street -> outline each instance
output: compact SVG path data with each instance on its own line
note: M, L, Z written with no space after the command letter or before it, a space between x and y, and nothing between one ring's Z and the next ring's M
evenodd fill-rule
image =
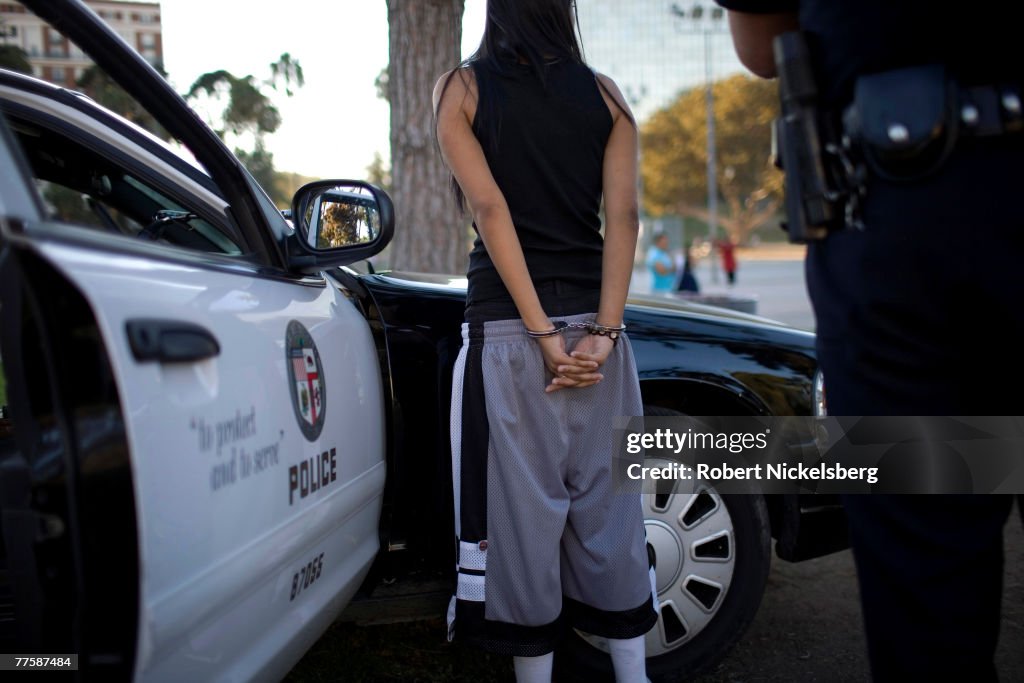
M821 682L870 680L853 559L849 550L796 564L774 559L760 609L745 635L715 669L691 680L695 683L730 683L738 681L780 681ZM340 622L331 627L285 679L290 683L319 681L374 682L380 681L438 683L444 682L511 683L514 679L509 659L487 654L445 641L444 599L438 599L433 619L364 626ZM1001 681L1021 681L1024 673L1024 530L1018 508L1013 511L1005 530L1005 568L1001 635L996 655L997 670Z
M774 560L761 607L746 635L715 670L694 680L700 683L723 683L733 681L866 681L870 679L862 628L855 570L851 551L842 552L797 564ZM996 667L1001 681L1020 681L1024 675L1024 529L1018 508L1012 512L1005 531L1005 562L1003 608L1000 639L996 655Z
M786 246L741 250L738 257L739 263L735 286L727 286L721 268L717 269L718 282L713 281L710 263L706 260L698 264L695 274L701 289L701 294L724 295L756 300L756 314L802 329L814 330L814 321L809 298L806 290L801 247L786 245ZM631 288L632 293L650 293L650 274L641 266L634 270ZM763 258L762 254L781 258Z

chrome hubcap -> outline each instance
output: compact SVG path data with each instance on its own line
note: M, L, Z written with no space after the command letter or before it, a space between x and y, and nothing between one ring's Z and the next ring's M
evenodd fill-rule
M643 505L648 545L653 549L656 563L654 580L660 609L658 624L645 635L646 655L651 658L673 651L694 638L715 618L729 589L735 570L735 539L732 519L721 497L713 488L701 488L695 493L677 493L674 481L659 481L644 484ZM581 637L600 650L609 652L604 638L580 632ZM645 463L655 467L669 463L651 460ZM684 489L691 490L690 482L684 482Z

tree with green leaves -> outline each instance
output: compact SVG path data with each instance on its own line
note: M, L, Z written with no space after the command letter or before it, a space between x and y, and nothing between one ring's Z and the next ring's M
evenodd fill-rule
M32 75L32 68L27 55L23 49L16 45L0 45L0 68Z
M280 127L283 119L265 89L284 93L288 98L305 83L301 64L287 52L270 65L270 77L262 81L251 75L239 77L223 69L203 74L193 83L185 97L207 109L217 110L211 123L216 133L227 142L234 144L235 153L257 181L278 204L285 205L290 199L288 188L278 181L278 173L274 170L273 155L266 147L266 138ZM103 70L94 65L86 69L77 81L79 88L97 102L166 140L171 137L138 102L110 79ZM161 65L157 65L157 70L166 77Z
M0 68L2 68L26 74L32 74L32 67L27 54L20 46L15 45L11 45L6 42L8 36L8 32L2 19L0 19L0 38L3 42L0 46Z
M273 165L273 154L266 148L266 137L278 129L282 121L280 113L266 92L266 88L292 96L295 90L305 84L303 71L299 62L288 53L283 53L270 67L270 77L262 81L251 75L239 77L226 70L219 70L206 73L197 78L186 94L186 98L219 110L211 123L216 133L223 139L235 143L235 153L265 190L281 205L291 198L280 194Z
M717 155L717 183L723 210L719 214L719 223L735 242L742 242L755 230L773 219L783 202L783 175L770 164L771 124L778 111L776 84L738 75L713 84ZM654 215L672 214L709 221L707 202L707 162L705 93L703 87L683 92L668 106L652 115L641 127L642 158L641 163L645 207Z

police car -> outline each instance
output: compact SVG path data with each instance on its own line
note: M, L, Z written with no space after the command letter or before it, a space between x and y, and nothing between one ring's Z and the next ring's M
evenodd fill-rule
M80 46L195 156L196 166L133 125L80 95L28 77L0 71L0 362L0 502L3 512L0 603L13 618L0 621L0 652L78 654L81 676L98 680L278 680L351 601L380 610L419 591L426 575L445 593L451 586L453 549L447 411L465 293L464 280L422 274L360 273L350 267L386 247L395 226L388 195L364 182L330 180L307 185L294 197L291 226L236 159L162 79L85 6L72 0L30 0L24 3ZM647 497L648 535L657 565L661 620L648 636L649 672L670 677L710 666L735 642L757 609L768 568L771 536L784 559L800 559L841 547L837 507L825 499L727 497L708 489L697 496L661 492ZM813 336L739 313L654 300L632 302L626 316L650 414L807 414L815 397ZM576 633L565 650L579 670L607 668L601 640ZM397 596L383 601L376 589L384 578Z

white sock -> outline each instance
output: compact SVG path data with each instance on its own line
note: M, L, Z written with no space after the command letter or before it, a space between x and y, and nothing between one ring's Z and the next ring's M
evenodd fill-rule
M645 645L643 635L628 639L607 639L614 669L616 683L646 683L647 679L645 671Z
M553 664L553 652L544 655L533 657L525 657L517 656L513 658L515 675L517 683L551 683Z

